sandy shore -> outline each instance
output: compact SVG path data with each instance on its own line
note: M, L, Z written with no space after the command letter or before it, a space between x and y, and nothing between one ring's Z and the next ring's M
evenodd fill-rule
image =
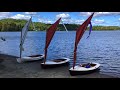
M98 72L97 72L90 74L84 75L72 76L70 75L68 70L69 68L69 66L65 66L49 69L41 69L40 62L41 64L41 61L31 62L23 63L21 64L17 63L16 58L18 57L8 55L0 54L0 78L117 78L115 77L106 75L102 74L101 74Z

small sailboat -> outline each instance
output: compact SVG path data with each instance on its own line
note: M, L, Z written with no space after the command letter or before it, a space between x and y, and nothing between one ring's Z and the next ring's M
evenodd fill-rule
M93 62L85 64L75 65L76 63L76 56L77 52L76 54L77 48L77 46L85 31L89 23L90 25L90 29L89 36L92 28L91 20L94 14L94 12L81 26L77 29L76 34L75 44L74 51L74 58L73 67L70 68L69 71L71 75L75 75L86 74L93 72L97 70L99 70L100 64L98 63Z
M26 39L27 32L29 28L30 24L32 21L32 16L27 23L25 25L21 31L21 36L20 45L20 58L17 58L17 62L20 63L28 61L33 61L40 60L44 58L44 55L42 54L34 55L23 57L21 57L22 55L22 51L24 51L23 45L24 43L25 37Z
M44 53L45 57L44 60L41 64L42 69L43 68L47 68L59 66L69 64L69 60L71 59L67 58L63 58L52 60L46 60L47 54L47 49L54 35L58 25L60 22L61 18L60 18L51 26L50 27L47 31L46 34L46 38L45 51L45 55Z

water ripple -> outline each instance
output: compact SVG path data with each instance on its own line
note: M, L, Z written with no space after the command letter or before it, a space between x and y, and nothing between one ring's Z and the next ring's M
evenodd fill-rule
M93 31L89 39L86 39L86 38L88 34L88 30L84 35L79 44L78 43L77 56L77 65L81 63L92 62L97 62L101 64L101 68L100 72L103 73L105 73L109 75L115 75L120 77L120 31ZM54 36L48 48L48 52L47 59L51 59L61 57L66 57L71 59L70 62L70 66L74 65L73 64L73 55L74 45L75 35L75 31L67 32L63 32L57 31ZM34 54L44 53L45 41L45 37L46 33L43 31L41 32L28 32L24 45L24 47L25 51L22 53L22 57L23 56ZM20 36L20 32L0 32L0 36L4 36L6 38L6 42L4 42L0 41L0 53L5 53L10 55L19 56L19 48Z

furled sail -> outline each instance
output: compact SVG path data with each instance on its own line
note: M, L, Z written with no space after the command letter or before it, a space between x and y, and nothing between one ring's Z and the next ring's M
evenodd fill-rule
M23 46L25 38L26 38L27 32L29 28L30 24L32 21L32 16L29 20L24 26L21 31L21 35L20 46L20 56L21 58L21 54L24 49Z

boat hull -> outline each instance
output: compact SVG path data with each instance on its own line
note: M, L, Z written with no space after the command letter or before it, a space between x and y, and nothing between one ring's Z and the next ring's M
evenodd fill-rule
M79 66L80 65L75 66L74 70L73 67L70 69L69 70L70 75L74 76L75 75L83 75L92 73L100 70L100 64L98 63L91 63L96 65L90 68L87 68Z
M61 60L61 62L54 62L54 60L50 60L45 62L45 65L42 61L41 66L41 67L45 69L48 68L53 68L63 66L69 65L69 60L71 59L67 58L64 58L60 59L56 59L56 61L59 60Z
M44 55L42 54L38 55L34 55L25 57L19 58L17 58L17 62L20 63L26 62L37 61L42 60L44 57Z

